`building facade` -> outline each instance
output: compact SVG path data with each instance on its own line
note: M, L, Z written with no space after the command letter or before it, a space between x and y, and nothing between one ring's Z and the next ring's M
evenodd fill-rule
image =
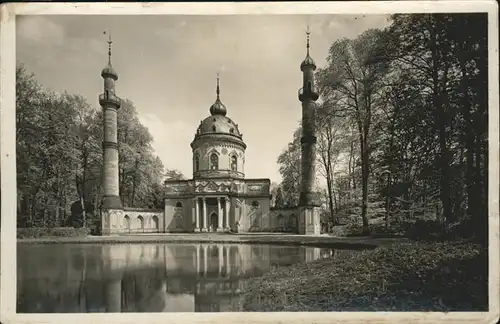
M269 231L273 226L269 218L270 202L270 179L245 179L244 167L246 146L238 125L232 119L227 116L227 110L220 98L219 78L217 80L216 99L210 108L210 115L200 122L191 144L192 155L193 178L189 180L173 181L165 181L165 221L169 224L166 229L170 232L180 231L201 232L220 232L229 231L238 232Z
M117 74L111 66L111 48L110 46L108 64L101 74L104 79L104 92L99 98L104 111L104 131L105 137L103 145L104 163L104 176L103 181L105 193L102 210L102 231L103 235L114 234L163 232L164 233L183 232L285 232L314 235L320 234L320 224L319 205L314 187L316 178L315 168L316 142L314 116L318 95L314 82L314 71L316 67L309 53L309 33L307 33L307 55L300 67L303 74L303 86L299 91L299 100L302 104L302 123L303 127L301 168L302 172L300 200L299 207L281 209L271 208L270 179L245 179L246 145L239 127L227 114L227 109L221 100L219 80L217 76L216 99L209 109L210 115L201 121L191 142L193 178L188 180L167 180L164 185L164 209L158 210L123 208L118 195L118 177L117 124L116 116L120 101L115 94L114 83L118 78Z

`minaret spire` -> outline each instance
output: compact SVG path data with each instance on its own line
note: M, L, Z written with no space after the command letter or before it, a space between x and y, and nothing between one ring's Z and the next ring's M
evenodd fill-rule
M220 90L219 83L220 75L218 71L217 76L217 86L216 88L217 100L220 100Z
M310 32L309 25L308 23L306 32L307 44L306 46L307 50L307 56L309 56L310 40Z
M112 67L111 62L111 55L112 43L111 33L107 31L102 32L104 35L108 35L108 41L107 39L108 47L108 61L107 65L103 70L101 74L104 78L109 76L110 77L114 80L118 80L118 76L116 72ZM108 86L112 86L109 83Z
M111 64L111 54L112 42L111 33L108 32L108 42L107 40L108 46L108 64Z

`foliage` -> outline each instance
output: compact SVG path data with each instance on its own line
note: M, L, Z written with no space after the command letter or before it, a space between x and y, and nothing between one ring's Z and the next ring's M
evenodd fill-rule
M17 228L17 238L20 239L40 238L49 237L82 237L86 236L91 233L89 228L83 228L63 227L47 228L38 227L34 228Z
M244 311L486 311L488 307L488 285L487 252L481 246L468 243L398 243L373 250L357 251L335 251L331 258L276 269L260 277L252 279L244 296Z
M174 169L169 169L165 171L165 176L166 180L185 180L186 178L182 172L178 170Z
M294 134L293 141L289 143L287 147L279 156L277 162L279 165L279 170L282 176L282 181L281 185L283 201L283 207L290 207L297 206L298 204L300 192L301 166L300 160L301 158L301 146L300 142L301 132L301 127Z
M91 107L83 97L66 93L60 94L44 89L36 80L33 74L28 73L22 66L18 66L16 73L16 117L17 165L18 227L30 227L87 226L95 223L99 216L99 210L102 193L101 173L102 169L102 110ZM155 156L151 144L152 138L146 127L139 122L136 109L131 101L124 100L118 114L119 163L120 196L125 206L148 207L157 203L157 196L161 189L163 166L159 158Z
M323 103L317 108L320 118L317 122L319 174L326 180L327 190L326 202L329 206L330 218L334 224L346 224L349 219L366 235L370 232L370 219L383 216L387 232L401 232L401 224L411 224L416 231L418 219L442 224L439 235L449 234L452 227L461 227L460 234L487 242L488 152L487 15L479 14L429 14L393 15L389 26L382 30L369 30L354 39L339 39L330 46L326 66L318 70L317 79ZM284 182L282 187L293 188L297 173L291 164L298 166L298 157L290 151L291 144L278 161Z

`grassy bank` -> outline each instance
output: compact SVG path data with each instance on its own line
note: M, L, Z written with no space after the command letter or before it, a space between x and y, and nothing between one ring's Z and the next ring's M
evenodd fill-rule
M224 243L247 244L302 245L340 249L373 249L378 246L392 244L402 239L382 239L361 237L345 238L339 238L327 236L314 236L279 234L226 234L218 233L214 234L210 233L187 233L179 234L149 234L102 236L70 237L47 237L29 238L17 239L18 243L27 244L61 244L65 243L72 244L130 244L153 243Z
M87 237L90 233L90 229L88 228L59 227L51 228L47 228L34 227L30 228L17 228L17 239L50 239L71 238L83 238Z
M341 254L337 257L320 260L307 264L299 264L273 270L261 277L252 279L249 288L244 297L244 311L475 311L487 311L487 253L478 246L470 243L421 243L407 242L383 246L376 249L347 254Z

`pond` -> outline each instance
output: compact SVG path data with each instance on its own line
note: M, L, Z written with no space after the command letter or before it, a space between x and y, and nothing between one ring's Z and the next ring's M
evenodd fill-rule
M152 312L209 312L242 311L242 297L250 278L258 276L277 267L282 267L301 262L308 262L346 252L325 248L296 246L233 244L168 244L18 244L17 312L22 313Z

